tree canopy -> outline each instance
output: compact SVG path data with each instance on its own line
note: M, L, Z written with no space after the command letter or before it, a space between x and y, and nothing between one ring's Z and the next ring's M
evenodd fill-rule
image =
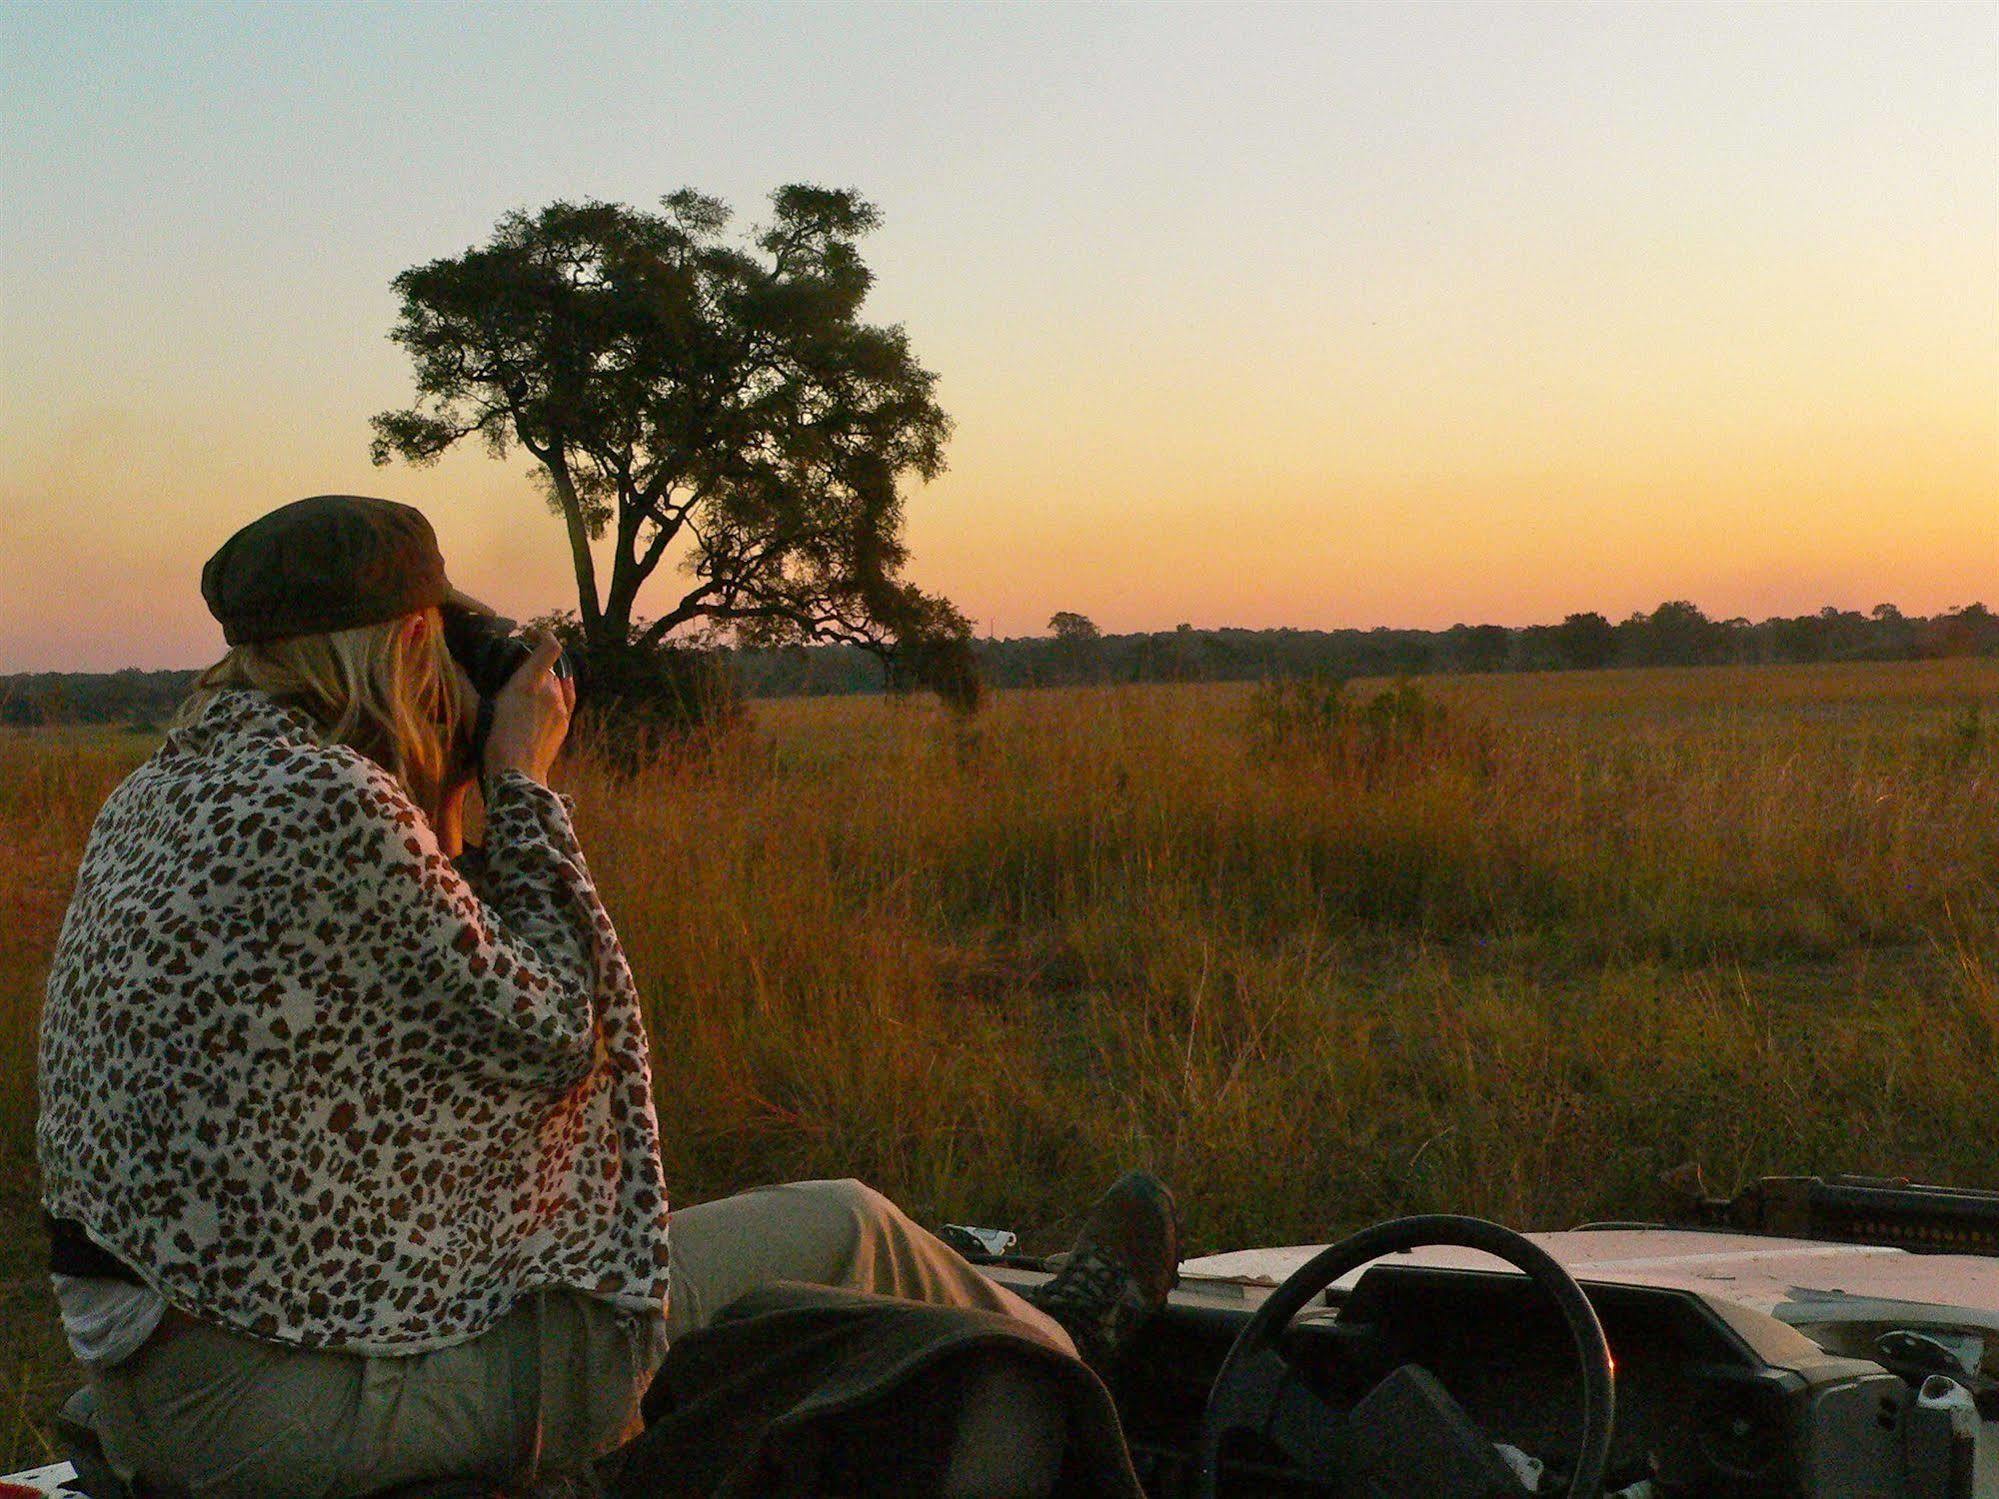
M517 445L531 455L550 507L563 521L578 591L580 629L592 648L654 647L674 633L721 635L749 647L812 641L854 644L962 703L976 698L969 623L953 605L902 580L902 480L938 475L951 425L901 327L869 325L859 315L873 279L855 244L879 223L878 210L853 192L792 184L773 193L771 221L746 237L729 234L730 210L719 200L685 189L662 199L659 213L590 200L507 214L486 244L406 270L392 282L401 308L391 336L415 361L416 403L375 417L374 461L432 462L463 439L477 437L498 458ZM648 617L638 613L640 591L670 557L682 575L681 593ZM600 579L591 543L612 536L609 579Z
M1085 645L1101 640L1101 630L1089 617L1073 611L1058 611L1049 619L1049 630L1057 641Z

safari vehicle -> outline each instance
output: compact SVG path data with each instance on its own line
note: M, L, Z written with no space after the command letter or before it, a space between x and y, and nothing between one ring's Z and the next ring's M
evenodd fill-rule
M1669 1223L1607 1223L1527 1236L1472 1217L1428 1216L1387 1221L1333 1246L1242 1250L1188 1261L1167 1310L1146 1332L1115 1389L1132 1458L1148 1493L1161 1499L1333 1494L1365 1499L1473 1499L1521 1493L1616 1499L1999 1499L1999 1193L1957 1191L1873 1178L1770 1178L1731 1200L1709 1199L1685 1182ZM39 1493L107 1499L123 1493L94 1457L87 1420L70 1420L73 1462L10 1478ZM1004 1253L1012 1237L994 1230L949 1230L999 1280L1023 1289L1049 1273L1041 1263Z

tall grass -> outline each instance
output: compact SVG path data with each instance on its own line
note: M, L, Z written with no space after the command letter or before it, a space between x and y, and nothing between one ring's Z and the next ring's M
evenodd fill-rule
M1722 1188L1766 1172L1876 1171L1999 1188L1999 665L1942 663L1898 667L1575 674L1424 682L1420 699L1371 683L1346 689L1138 688L1002 693L969 725L916 701L853 700L762 704L753 727L625 779L587 752L566 767L586 847L649 1004L669 1173L686 1201L781 1177L857 1173L926 1216L1014 1225L1048 1248L1116 1168L1148 1163L1178 1186L1193 1250L1324 1238L1390 1213L1453 1208L1532 1227L1648 1213L1658 1172L1692 1159ZM94 811L147 747L114 735L0 736L0 1188L0 1320L16 1462L41 1457L46 1412L71 1380L36 1257L30 1146L35 1030L47 962Z
M15 734L0 731L0 1470L54 1460L48 1418L77 1379L63 1349L46 1276L29 1154L33 1114L36 1041L43 979L91 821L106 795L148 752L145 742L114 734Z
M121 734L84 732L28 733L0 730L0 1133L0 1155L23 1156L34 1109L34 1069L42 984L76 869L96 810L114 787L148 753L149 742Z
M1646 1212L1657 1172L1691 1158L1723 1185L1766 1171L1882 1170L1999 1187L1999 1006L1992 977L1999 942L1999 671L1989 662L1888 667L1623 673L1438 680L1403 705L1389 751L1339 752L1339 713L1278 711L1252 687L1133 688L1003 693L969 725L919 702L850 700L761 704L752 727L627 779L587 754L567 767L585 844L650 1006L670 1173L687 1200L778 1177L850 1172L871 1178L923 1214L1012 1223L1050 1243L1116 1167L1148 1162L1181 1188L1194 1248L1325 1236L1386 1213L1452 1207L1532 1226ZM139 752L126 743L15 737L0 742L5 947L0 953L0 1129L24 1152L39 984L91 813ZM1353 686L1363 710L1386 684Z
M1181 1185L1196 1246L1324 1235L1386 1213L1453 1206L1535 1226L1646 1211L1658 1171L1692 1158L1725 1183L1766 1171L1868 1169L1999 1185L1991 967L1999 921L1999 744L1976 724L1999 688L1990 665L1869 671L1690 672L1444 682L1450 732L1416 735L1400 759L1272 745L1254 691L1198 687L1005 694L971 727L911 702L767 704L756 733L623 782L585 763L573 772L586 842L651 1003L673 1177L698 1195L773 1176L856 1170L929 1212L991 1218L1054 1233L1117 1164L1149 1161Z

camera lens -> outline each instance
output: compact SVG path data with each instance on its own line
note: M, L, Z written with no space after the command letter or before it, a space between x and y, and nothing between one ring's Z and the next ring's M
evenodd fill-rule
M531 646L511 633L511 621L472 610L453 607L443 611L445 641L449 652L466 673L476 692L483 698L494 697L531 653Z

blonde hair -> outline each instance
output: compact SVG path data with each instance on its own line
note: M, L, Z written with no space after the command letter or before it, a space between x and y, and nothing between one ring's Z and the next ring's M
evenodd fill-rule
M258 689L314 718L328 740L358 750L400 780L413 802L434 820L443 795L464 763L473 708L446 649L439 610L422 610L429 627L418 635L406 628L410 615L356 628L239 645L199 675L177 717L177 724L189 724L219 692L234 689Z

